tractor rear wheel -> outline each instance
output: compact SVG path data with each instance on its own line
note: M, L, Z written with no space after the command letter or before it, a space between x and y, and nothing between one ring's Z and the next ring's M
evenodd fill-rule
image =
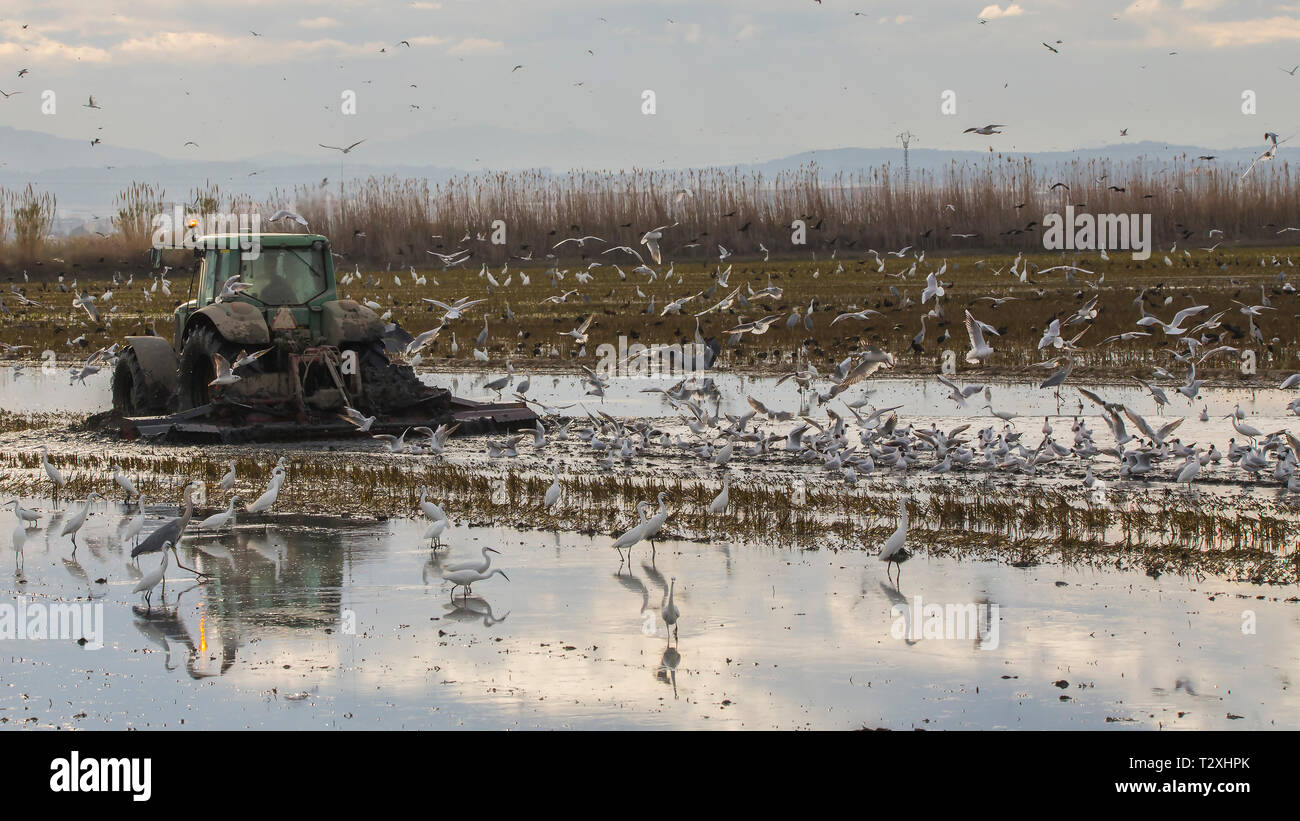
M220 354L230 361L237 354L218 332L209 325L196 330L186 339L181 352L178 373L177 406L181 412L211 403L214 389L208 385L216 376L213 354Z
M135 349L128 347L120 355L114 371L112 384L113 406L116 413L126 417L141 416L165 413L167 409L168 397L166 387L149 377L140 364Z

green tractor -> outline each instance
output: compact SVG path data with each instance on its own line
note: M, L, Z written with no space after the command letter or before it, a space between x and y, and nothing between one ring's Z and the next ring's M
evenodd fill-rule
M387 326L370 308L339 296L328 239L312 234L213 235L198 238L194 243L199 265L190 300L176 307L173 341L156 336L129 336L113 375L113 404L126 436L172 434L216 437L223 440L339 435L357 429L345 419L351 409L376 420L364 429L375 434L417 425L459 422L467 430L529 425L537 417L521 404L489 405L454 398L447 391L424 384L408 365L389 360L390 348L399 351L410 337L395 326ZM241 252L241 242L258 250L254 255ZM154 265L160 264L160 252L154 251Z

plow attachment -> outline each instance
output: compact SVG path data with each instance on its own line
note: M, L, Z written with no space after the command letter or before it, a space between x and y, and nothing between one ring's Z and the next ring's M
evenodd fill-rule
M458 424L457 434L492 434L532 426L539 417L523 403L483 403L451 396L445 409L422 414L418 406L400 414L376 418L368 431L360 432L356 426L331 414L300 414L294 417L234 403L210 404L170 415L146 417L121 417L122 438L129 440L140 438L178 442L216 442L225 443L353 438L385 433L396 435L416 426L436 427L441 424Z

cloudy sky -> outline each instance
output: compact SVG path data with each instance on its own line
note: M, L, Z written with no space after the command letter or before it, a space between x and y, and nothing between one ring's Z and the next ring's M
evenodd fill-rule
M512 129L554 146L560 164L581 156L600 166L751 162L816 148L889 146L902 129L916 133L918 147L1058 150L1143 139L1215 147L1255 145L1265 130L1300 131L1300 73L1284 73L1300 62L1300 4L1195 0L967 2L963 0L715 0L648 2L565 0L318 1L6 0L0 12L0 91L19 94L0 101L0 124L72 138L148 150L171 157L234 160L274 153L321 159L318 143L344 145L365 137L376 154L385 142L429 133L428 164L438 164L438 134L457 129ZM963 135L964 127L1006 123L1002 136ZM1256 92L1257 114L1242 114L1242 93ZM356 92L357 114L340 112L344 92ZM642 114L642 93L655 91L656 114ZM43 91L56 93L56 113L41 113ZM955 92L956 115L941 113L944 91ZM102 109L81 107L91 93Z

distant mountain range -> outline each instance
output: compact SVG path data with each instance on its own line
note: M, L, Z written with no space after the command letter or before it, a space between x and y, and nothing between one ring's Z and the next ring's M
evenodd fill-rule
M380 175L426 178L435 183L483 169L630 167L632 163L616 163L615 157L661 156L662 151L650 142L636 137L612 140L574 130L546 134L504 128L464 126L393 138L374 138L348 157L277 152L234 161L214 162L181 156L170 157L143 150L65 138L0 126L0 188L20 188L31 182L57 195L60 214L86 218L111 212L117 193L135 181L162 185L170 200L187 201L193 188L211 180L228 193L241 193L263 201L277 190L288 193L297 184ZM1052 152L1009 152L995 156L1028 157L1037 165L1048 167L1077 160L1107 159L1122 162L1145 158L1157 164L1215 154L1217 164L1247 163L1263 150L1261 146L1225 149L1144 141ZM770 176L815 162L822 173L845 172L903 162L900 146L885 148L841 148L812 150L767 161L735 166ZM915 172L938 171L954 163L985 163L991 155L987 150L955 151L912 147L909 161ZM1278 154L1285 159L1295 149L1283 146Z

